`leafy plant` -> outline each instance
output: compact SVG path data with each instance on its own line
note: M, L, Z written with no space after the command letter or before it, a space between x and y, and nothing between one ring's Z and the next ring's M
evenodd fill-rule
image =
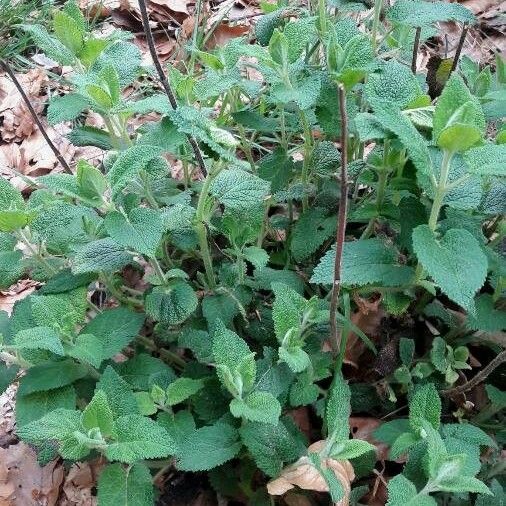
M18 437L36 447L41 464L58 455L69 461L102 456L107 462L98 481L98 504L153 504L152 468L209 472L210 483L223 495L264 505L266 479L270 492L303 484L286 476L295 469L307 470L334 501L361 499L377 459L372 442L350 437L349 414L372 411L376 417L400 415L377 428L374 438L390 446L389 459L405 461L404 470L388 481L388 505L489 504L503 496L498 446L505 438L499 431L506 403L492 376L486 388L491 402L480 411L459 398L506 360L497 336L504 328L504 195L505 157L503 127L494 131L496 105L505 101L504 63L498 58L495 72L465 60L448 76L440 97L430 100L423 74L414 75L406 63L406 46L419 27L425 40L437 21L474 22L472 14L461 5L418 1L397 1L380 25L381 1L371 24L360 30L339 1L331 12L322 0L315 10L268 4L256 27L256 45L238 37L210 52L193 46L191 70L156 65L166 93L124 93L136 80L151 77L136 46L118 31L104 38L94 34L74 2L55 10L51 29L32 23L22 27L46 55L73 68L70 93L52 97L46 110L49 123L72 122L71 142L99 147L107 153L100 167L78 159L75 170L30 179L31 189L22 194L4 178L0 179L0 289L28 276L40 284L37 290L15 304L11 315L0 313L1 347L0 387L18 381L16 416ZM378 299L389 323L399 332L385 344L362 330L354 317ZM362 373L375 387L347 378L346 361L352 334L369 349ZM315 424L308 440L290 414L302 406ZM485 358L498 355L469 381L463 374L476 365L475 350ZM101 128L85 125L90 110L102 118ZM135 131L132 121L158 112L159 120L145 120ZM172 159L181 161L182 177L173 177ZM148 15L141 0L144 25ZM354 475L360 483L350 491Z

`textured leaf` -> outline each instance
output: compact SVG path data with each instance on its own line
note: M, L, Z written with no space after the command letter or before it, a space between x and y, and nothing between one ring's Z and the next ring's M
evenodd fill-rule
M269 183L245 171L237 169L231 169L220 172L212 184L211 193L223 204L232 211L246 211L259 205L267 194L269 190Z
M105 392L101 390L97 390L90 402L83 411L81 419L81 423L84 429L89 430L96 428L99 428L102 435L104 436L108 436L112 434L114 430L114 423L113 414L109 405Z
M180 333L178 340L178 346L190 349L200 363L209 363L213 362L212 349L212 341L208 332L201 330L190 328L186 328Z
M91 67L91 71L98 73L104 68L112 65L118 74L119 79L119 83L122 88L131 83L138 75L141 64L141 53L138 47L134 43L123 41L117 41L104 49L98 56Z
M119 418L115 421L115 433L116 437L115 442L108 445L105 454L109 460L127 463L133 463L137 460L165 457L172 454L176 451L174 443L167 432L153 420L139 415L130 414Z
M327 403L325 413L325 419L327 427L328 437L332 437L334 441L340 441L347 440L349 436L349 419L351 411L351 405L350 401L351 395L349 387L347 383L341 376L336 376L333 383Z
M173 325L180 323L187 319L196 309L198 304L198 300L196 294L189 284L183 281L178 281L168 286L160 286L154 287L152 291L146 295L145 304L145 309L148 315L156 321Z
M74 54L57 39L53 37L49 34L44 26L36 24L26 24L21 26L21 28L30 35L37 46L44 51L45 55L63 65L72 65L75 59Z
M104 391L107 397L108 403L112 411L115 418L138 412L137 403L129 384L118 375L111 366L107 366L96 386L96 391L100 390Z
M496 309L494 306L493 296L489 294L480 294L475 300L476 314L472 314L468 315L468 326L474 330L480 330L488 332L495 332L500 331L506 328L506 312L500 308Z
M132 256L120 245L111 238L105 238L93 241L78 248L74 257L72 264L72 272L75 274L81 274L91 272L105 272L109 273L120 269L132 261Z
M293 436L287 428L284 422L281 420L274 426L257 422L249 422L242 425L240 429L241 439L253 457L258 467L270 477L275 477L280 473L283 467L284 463L293 462L305 452L305 446L300 440Z
M136 145L120 153L107 175L112 188L116 194L123 189L134 176L138 174L140 170L145 169L147 165L150 161L159 157L161 150L158 146Z
M379 73L373 73L369 75L365 88L366 98L375 109L377 104L387 105L401 109L405 108L411 102L421 95L422 91L418 80L408 67L394 60L390 60L381 69Z
M107 358L105 355L103 345L101 339L92 334L86 334L80 333L76 338L72 344L67 344L64 346L66 354L76 359L81 362L87 363L99 369L102 363Z
M109 134L105 131L92 126L84 125L86 126L76 126L67 136L70 142L76 146L95 146L104 150L111 150L113 147Z
M14 251L0 251L0 289L6 289L19 280L23 276L24 268L21 260L23 256L20 250Z
M464 160L472 173L487 176L493 175L500 176L506 176L506 144L496 145L492 144L469 149L463 156Z
M486 125L482 109L477 98L472 95L466 86L463 80L457 73L453 73L447 82L443 91L436 104L433 120L433 137L435 141L438 141L444 129L452 124L455 115L459 109L469 103L474 105L470 111L462 121L466 124L472 125L483 135Z
M409 283L415 273L412 268L398 263L397 259L398 255L394 248L384 243L379 239L369 239L344 243L341 277L343 285L354 286L361 286L369 284L377 284L383 286L396 286ZM322 258L314 270L311 279L311 283L326 284L332 284L334 272L335 252L334 246Z
M131 385L135 390L146 391L150 390L153 384L156 383L163 386L175 380L176 376L173 370L161 360L146 353L138 353L132 358L114 366L120 376Z
M336 220L334 216L329 216L326 210L318 207L314 207L303 213L296 222L293 232L290 248L295 260L300 261L304 260L317 251L322 244L334 234L336 226Z
M441 410L441 401L438 393L433 383L428 383L421 386L416 389L409 406L409 418L410 424L413 430L417 430L421 428L424 420L428 422L436 429L438 429L440 424Z
M478 242L471 233L462 229L451 229L439 240L427 225L420 225L413 230L413 248L420 262L428 273L448 297L463 307L470 310L474 307L473 297L483 284L486 278L487 270L487 260Z
M183 440L179 445L177 456L177 468L183 471L201 471L208 470L223 464L236 456L239 452L241 448L241 444L239 440L239 434L235 428L225 423L218 423L212 426L206 426L197 430Z
M79 160L77 166L77 171L76 178L80 196L85 198L95 203L95 205L100 206L104 199L104 195L108 189L108 183L102 172L84 160Z
M82 328L81 334L91 334L97 337L102 343L103 353L105 358L109 358L120 352L137 336L142 327L145 317L142 313L137 313L125 307L117 307L119 308L110 309L103 311Z
M16 365L8 365L3 362L0 362L0 396L4 392L15 379L20 368Z
M181 377L172 382L168 387L166 392L167 396L167 404L170 406L180 403L184 401L196 393L204 387L203 380Z
M388 499L387 506L436 506L437 504L434 498L427 495L419 495L414 484L401 474L400 474L392 478L388 483Z
M26 395L17 395L15 408L16 424L18 428L22 427L33 421L37 420L49 413L59 408L73 411L76 407L76 393L73 387L69 385L63 387L41 392L38 392Z
M47 111L47 120L52 125L65 121L71 121L75 119L89 107L88 100L82 95L75 93L70 93L65 95L55 97L50 100Z
M86 367L71 360L65 360L57 362L49 362L34 366L28 369L27 373L20 381L18 392L19 395L25 395L61 387L72 383L78 379L85 377L89 373Z
M70 50L75 55L79 54L83 46L83 37L84 29L73 17L63 10L59 10L54 13L53 20L53 27L55 34L62 44Z
M148 467L143 463L136 463L130 467L123 467L120 463L107 465L101 472L98 481L98 506L105 506L113 505L122 506L154 506L154 492L151 475Z
M267 392L262 392L256 391L249 394L243 399L233 399L230 404L230 411L234 416L239 418L243 417L248 420L265 423L273 425L277 425L281 411L281 407L279 401L271 394Z
M64 355L64 350L58 334L51 327L34 327L34 328L23 330L17 333L14 339L15 345L22 350L47 350L58 355Z
M476 20L472 12L460 4L456 4L439 1L399 0L388 11L388 19L393 22L407 25L411 27L428 25L441 21L452 21L467 22L473 24Z
M130 248L140 253L148 256L154 258L163 235L164 225L162 218L158 212L154 210L146 208L136 208L130 212L128 218L124 215L118 212L113 212L108 214L105 219L104 224L109 235L119 244L127 248Z

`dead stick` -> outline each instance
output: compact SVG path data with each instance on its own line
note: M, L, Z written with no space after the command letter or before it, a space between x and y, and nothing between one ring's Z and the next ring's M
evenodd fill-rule
M420 38L421 34L421 27L417 27L416 30L415 38L414 42L412 60L411 67L412 73L416 75L417 65L417 57L419 49Z
M157 54L155 45L149 21L145 0L138 0L141 13L142 22L151 56L159 77L161 83L168 97L172 109L176 110L178 106L175 95L168 81ZM192 148L198 164L204 176L207 176L207 171L203 156L195 138L189 134L186 135Z
M466 21L464 24L458 44L454 58L451 69L450 74L456 69L458 64L463 47L467 34L469 27L468 23Z
M446 397L451 397L455 395L461 394L471 389L486 379L489 375L492 372L500 365L506 361L506 350L501 351L495 358L470 380L462 385L441 391L440 394Z
M348 120L346 108L346 92L344 87L341 83L338 88L339 98L339 104L341 123L341 134L340 138L341 144L340 192L340 196L338 216L338 223L336 235L336 251L334 267L334 276L332 288L330 307L330 319L331 343L333 350L336 355L340 352L341 339L337 324L337 309L341 283L341 269L343 249L345 237L347 214L348 187L347 172L347 151L348 129Z
M15 74L9 64L5 61L0 61L0 66L4 69L11 79L21 96L33 119L42 135L66 173L72 174L72 170L58 149L49 137L45 128L39 118L37 113L33 107L28 96L25 93Z

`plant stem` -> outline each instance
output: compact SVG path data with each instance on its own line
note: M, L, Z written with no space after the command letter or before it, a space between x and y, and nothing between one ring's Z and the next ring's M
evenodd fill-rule
M346 94L344 86L341 83L338 88L339 96L339 104L341 120L341 153L340 186L340 196L338 218L338 223L336 235L336 252L334 266L334 277L331 296L330 309L330 318L331 344L334 354L339 354L341 347L341 340L337 324L337 310L341 281L341 271L342 257L345 238L347 215L347 158L348 120L346 108Z
M143 27L146 37L152 59L162 85L171 105L172 109L176 110L178 108L176 97L167 79L157 54L153 36L150 25L145 0L138 0L140 9ZM202 153L195 138L191 135L187 133L187 138L193 150L195 157L200 169L205 177L207 174L207 170Z
M430 229L434 232L436 228L439 215L443 202L447 188L447 183L452 157L453 159L453 153L448 151L444 151L439 180L436 190L436 192L433 203L428 224Z
M381 12L383 4L383 0L375 0L374 7L374 14L372 30L372 40L373 50L375 54L377 50L377 38L379 29Z
M221 170L221 167L219 167L212 175L208 174L205 179L199 196L195 218L196 220L195 230L198 238L200 251L204 265L207 281L210 289L214 289L216 286L216 281L213 268L212 259L208 243L207 230L204 220L204 211L205 205L209 192L212 181Z
M417 27L415 37L412 56L411 69L413 74L416 75L417 67L417 58L419 47L421 32L421 27Z
M154 270L156 274L162 283L162 284L166 284L166 279L165 274L157 258L155 257L151 257L150 259L150 263Z
M10 77L21 96L40 132L66 173L72 174L73 173L70 167L58 149L49 137L45 128L39 118L28 97L25 93L15 74L9 64L5 61L0 61L0 67L2 67Z
M306 115L303 110L299 110L299 115L304 131L304 149L302 173L302 180L304 185L303 208L304 212L308 207L308 202L307 187L309 179L309 171L311 163L311 158L313 146L313 141L311 128L308 120Z
M461 34L456 51L453 61L452 66L450 73L450 74L457 68L461 53L467 34L469 26L467 22L465 22L463 26L463 28Z
M470 380L462 385L447 389L440 392L443 396L447 397L451 397L458 394L461 394L471 389L486 379L489 375L492 372L499 366L506 361L506 350L504 350L500 353L491 361L479 372Z
M341 371L345 356L347 343L350 332L350 327L348 323L351 319L351 312L350 297L348 292L343 292L344 308L344 315L346 320L343 324L342 331L342 336L338 358L336 364L336 371Z

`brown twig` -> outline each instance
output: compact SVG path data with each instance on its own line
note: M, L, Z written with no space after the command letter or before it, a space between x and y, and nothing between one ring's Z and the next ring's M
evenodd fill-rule
M421 27L417 27L415 37L412 56L411 69L413 74L416 75L417 65L417 57L419 49L420 38L421 34Z
M486 379L489 375L492 372L500 365L506 361L506 350L501 351L495 358L470 380L462 385L447 389L440 392L442 396L448 397L452 397L456 395L461 394L471 389Z
M37 113L31 103L29 98L24 91L14 72L10 66L6 61L0 61L0 67L4 69L11 79L21 96L33 119L42 135L66 173L72 174L73 173L70 167L58 149L49 137L45 128L39 118Z
M455 54L453 61L452 66L450 73L451 74L457 67L463 47L467 34L469 27L469 25L466 21L464 24Z
M176 110L178 106L175 95L168 81L157 54L155 45L149 21L145 0L138 0L141 14L142 22L148 45L153 62L164 90L168 97L172 109ZM202 153L194 137L187 133L187 138L193 150L195 158L204 176L208 175Z
M337 325L337 309L341 283L341 269L343 249L345 237L347 214L347 203L348 197L347 162L348 119L346 108L346 92L344 87L341 83L338 88L339 98L339 104L341 123L341 134L340 138L341 146L340 191L340 196L338 216L338 223L336 235L336 251L334 267L334 278L332 288L330 307L330 318L331 344L335 355L340 352L341 338Z

